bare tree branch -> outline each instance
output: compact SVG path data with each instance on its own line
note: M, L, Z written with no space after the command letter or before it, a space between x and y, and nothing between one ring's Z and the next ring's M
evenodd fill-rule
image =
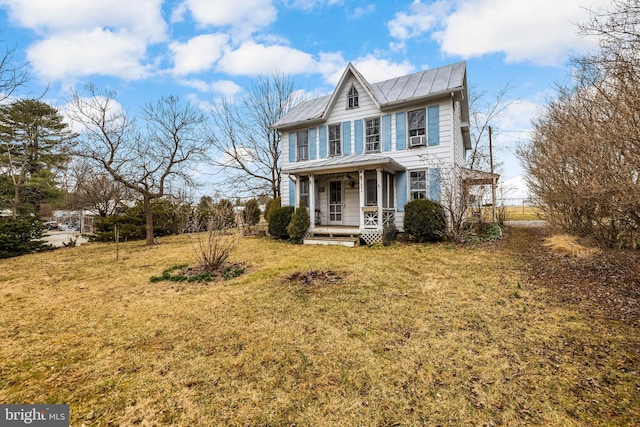
M274 75L270 77L261 77L243 98L236 100L223 99L212 110L213 126L210 132L211 143L222 155L213 161L216 166L220 166L225 176L225 182L233 184L234 191L252 195L269 194L274 198L280 196L281 164L280 158L281 148L281 136L271 126L285 114L297 101L292 80L284 75Z
M151 201L165 196L170 181L178 180L187 184L191 184L190 165L202 159L206 147L202 127L204 123L204 117L193 105L180 103L179 98L171 96L161 98L157 103L144 105L142 115L145 125L144 129L140 129L135 121L126 114L115 100L115 93L107 91L100 94L93 86L88 86L90 97L85 99L75 92L71 101L70 117L84 128L79 149L76 154L99 166L115 180L140 195L143 201L146 223L146 244L151 245L154 240Z

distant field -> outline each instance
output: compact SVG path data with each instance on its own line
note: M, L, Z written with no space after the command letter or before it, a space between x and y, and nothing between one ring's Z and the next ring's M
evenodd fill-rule
M521 221L544 220L544 214L539 208L531 206L503 206L497 208L497 213L498 217L503 216L505 220L512 221ZM481 209L482 218L486 221L491 221L492 215L492 210L489 206ZM470 216L477 216L479 212L473 211L476 213L470 212Z
M167 238L151 249L138 242L121 245L117 261L114 244L94 244L0 261L0 403L69 403L72 425L289 426L396 426L449 425L560 426L637 425L640 420L638 381L640 330L627 324L590 317L568 304L549 303L544 291L530 285L523 273L523 259L502 243L468 248L447 244L374 246L356 248L301 246L260 238L243 238L233 255L233 261L244 263L247 271L241 277L208 285L149 281L168 267L194 261L188 236ZM521 231L512 230L509 239L527 239Z

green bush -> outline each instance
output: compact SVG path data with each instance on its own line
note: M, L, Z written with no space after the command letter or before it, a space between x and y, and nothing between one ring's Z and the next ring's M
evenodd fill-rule
M39 251L50 249L52 247L41 240L43 236L44 229L43 225L37 217L27 217L23 218L0 218L0 258L8 258Z
M103 242L115 241L115 231L117 226L119 240L124 241L145 239L146 235L144 218L135 214L128 209L126 214L107 217L101 217L96 219L94 226L94 234L91 238L91 240Z
M287 228L288 233L291 238L297 241L301 241L303 238L310 225L310 218L307 209L304 207L298 207L293 214L290 222Z
M250 199L244 204L243 219L244 223L248 225L254 225L258 224L260 220L261 212L257 199Z
M123 215L118 215L98 218L94 226L95 234L91 240L107 242L115 240L115 227L117 226L120 241L129 240L141 240L146 238L145 219L144 211L142 203L138 203L132 207L127 209ZM154 236L159 237L180 233L186 223L186 210L182 213L173 206L170 201L162 199L153 201L152 209ZM179 218L183 214L185 218ZM182 227L178 226L180 223Z
M281 197L277 197L277 198L268 200L265 207L265 218L269 224L270 218L274 210L281 207Z
M294 209L292 206L285 206L273 209L270 218L268 225L268 233L273 237L281 239L285 239L289 238L288 228Z
M405 205L404 225L404 231L410 235L415 240L419 242L434 241L440 241L445 234L446 228L446 223L442 207L436 202L425 199L418 199L410 202Z
M226 199L221 199L215 206L213 210L213 215L216 229L225 229L233 227L236 225L235 218L235 212L233 204L230 200Z

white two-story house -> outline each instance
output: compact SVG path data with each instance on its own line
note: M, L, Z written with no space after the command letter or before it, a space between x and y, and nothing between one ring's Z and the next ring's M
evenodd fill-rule
M377 83L369 83L352 64L348 64L333 94L300 103L272 126L282 134L282 205L307 206L311 220L310 235L345 235L358 236L368 243L380 242L384 227L393 225L402 231L405 204L410 200L424 198L441 201L443 184L455 185L459 183L442 183L450 174L441 173L451 165L464 166L466 151L471 148L468 124L469 113L465 61L438 68L427 70Z

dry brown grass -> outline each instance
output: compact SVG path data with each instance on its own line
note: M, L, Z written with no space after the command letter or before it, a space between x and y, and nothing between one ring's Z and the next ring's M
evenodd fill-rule
M520 221L524 220L526 221L533 220L541 220L545 219L544 213L540 209L536 207L530 206L508 206L499 208L504 211L504 219L514 221Z
M589 247L579 243L577 237L564 234L556 234L545 239L545 246L548 246L552 251L566 256L583 258L592 256L600 252L596 247Z
M149 248L140 243L128 243L116 261L113 245L97 244L0 261L0 403L70 403L72 425L298 426L485 425L629 425L640 421L640 400L638 396L639 332L626 324L587 317L570 306L551 305L536 288L529 286L521 271L521 260L501 245L469 248L447 245L401 245L354 248L301 246L259 238L242 238L230 260L247 264L247 273L233 280L207 285L148 281L166 268L194 260L187 236L164 239L161 245ZM296 273L310 270L334 273L340 279L302 284L290 279Z

